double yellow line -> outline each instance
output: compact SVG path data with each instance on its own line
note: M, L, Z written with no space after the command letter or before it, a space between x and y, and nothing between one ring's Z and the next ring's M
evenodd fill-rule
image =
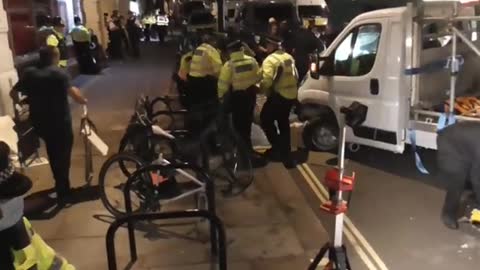
M344 233L346 237L353 247L361 259L365 264L369 270L389 270L385 264L371 246L365 238L355 226L351 220L345 215L344 221L345 221ZM322 203L327 202L329 195L327 190L315 175L311 169L307 164L297 165L297 168L300 172L307 183L320 201Z

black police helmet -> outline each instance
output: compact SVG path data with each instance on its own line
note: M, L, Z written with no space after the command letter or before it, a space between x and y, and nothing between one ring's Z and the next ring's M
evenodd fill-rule
M36 16L36 20L38 27L45 26L51 25L52 21L51 17L47 15L43 14L40 14Z
M74 23L77 25L81 24L82 22L81 18L79 16L75 16L74 19Z
M14 168L11 162L9 157L10 153L10 147L4 142L0 140L0 200L9 199L15 197L21 196L27 193L32 187L32 183L30 179L24 175L17 173Z
M57 16L53 18L53 26L56 27L64 27L65 25L63 19L59 16Z

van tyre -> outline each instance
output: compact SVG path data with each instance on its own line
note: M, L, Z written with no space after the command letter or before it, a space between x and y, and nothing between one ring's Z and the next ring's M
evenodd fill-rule
M307 148L311 151L324 152L328 152L336 149L338 145L339 129L337 124L334 120L317 118L309 121L306 125L304 129L302 134L304 143Z

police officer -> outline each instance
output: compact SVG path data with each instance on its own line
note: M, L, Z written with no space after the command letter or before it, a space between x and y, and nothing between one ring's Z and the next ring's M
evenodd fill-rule
M205 32L202 36L202 44L196 48L193 54L190 66L190 70L188 76L188 96L193 105L211 104L217 102L217 80L222 66L222 62L220 53L215 46L216 44L213 35L209 32Z
M91 36L89 31L82 23L80 17L76 16L74 18L75 27L71 30L70 34L73 42L77 60L79 64L80 69L81 73L94 73L94 65L90 51Z
M48 36L46 41L46 45L58 48L60 55L60 60L58 64L58 66L62 68L66 68L67 67L68 55L68 49L65 36L64 34L65 30L65 25L62 19L63 18L56 16L58 17L54 17L53 22L53 28L52 33Z
M201 35L202 44L198 47L194 51L190 65L190 69L187 81L187 99L190 107L191 117L195 117L189 121L190 127L194 132L199 131L206 127L216 115L218 102L217 91L217 82L219 74L223 64L220 53L216 48L216 43L213 36L209 30Z
M45 46L48 36L52 34L53 32L52 22L52 18L49 15L39 14L36 19L38 28L37 33L37 46L40 47Z
M235 129L243 140L246 147L254 154L251 138L251 129L253 121L253 115L256 102L256 95L259 89L256 85L261 79L260 69L258 63L253 57L248 56L244 53L243 44L240 40L235 40L227 45L227 50L230 54L230 60L222 67L218 83L218 96L220 100L226 97L225 104L231 110L233 123ZM259 162L252 162L256 165ZM260 166L264 164L258 164Z
M297 97L297 85L298 77L293 57L281 48L281 40L276 37L267 37L267 50L269 55L264 61L262 65L262 79L260 87L262 92L266 94L268 98L261 112L261 125L272 147L266 153L266 157L274 161L282 161L287 168L293 168L295 164L291 156L291 145L289 115Z

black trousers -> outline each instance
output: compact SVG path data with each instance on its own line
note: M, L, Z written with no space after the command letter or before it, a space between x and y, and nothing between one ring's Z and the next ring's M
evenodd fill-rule
M0 269L5 270L15 270L13 263L14 258L11 250L21 250L30 245L30 238L28 233L26 229L22 218L19 222L13 226L7 229L0 232Z
M254 110L256 102L256 94L254 90L246 90L242 91L233 91L231 94L229 104L231 107L232 119L233 125L236 131L240 136L248 149L252 151L253 147L251 137L251 133L253 120L254 116Z
M196 136L203 134L208 127L213 124L216 119L218 111L218 105L219 105L217 93L217 79L210 76L198 78L196 77L188 76L187 81L186 99L188 103L189 112L186 121L187 128ZM209 138L208 140L211 147L215 145L215 138Z
M77 61L79 65L80 72L86 74L94 74L99 72L99 69L97 65L94 61L94 58L92 52L90 48L90 43L88 42L74 42L74 47Z
M267 138L272 146L272 150L284 155L289 155L291 151L291 143L290 126L289 115L295 100L290 100L283 97L277 93L272 93L268 98L261 112L260 118L261 122L261 126L265 133Z
M47 153L49 159L50 165L55 181L55 188L58 197L67 196L70 190L70 179L69 177L71 160L71 156L73 144L73 133L71 125L66 124L64 127L58 128L44 128L46 127L36 128L39 137L43 139L46 145Z
M130 47L130 52L132 56L137 58L140 57L140 38L136 29L128 31L128 32Z

